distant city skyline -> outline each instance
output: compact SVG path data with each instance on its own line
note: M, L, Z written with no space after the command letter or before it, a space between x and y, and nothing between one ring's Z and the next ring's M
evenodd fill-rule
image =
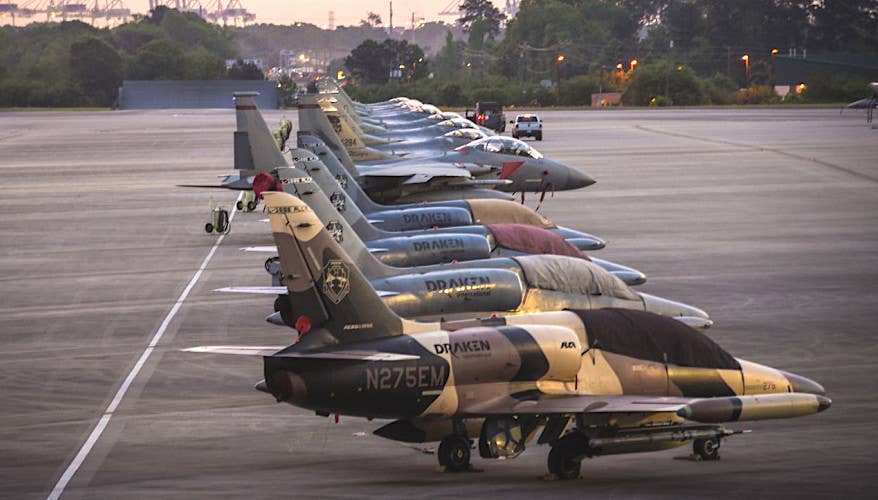
M390 24L390 2L373 0L368 2L352 0L328 0L320 2L278 2L274 0L240 0L245 9L256 16L255 23L290 25L296 22L313 24L324 28L328 27L330 12L333 12L334 26L359 25L369 12L374 12L380 16L384 27ZM393 26L410 27L413 13L416 24L419 20L455 22L457 15L440 16L439 12L449 7L453 10L457 0L393 0ZM133 13L144 14L149 10L149 0L123 0L123 5ZM17 17L15 24L21 26L31 22L45 22L45 14L38 14L31 18ZM47 0L37 0L30 2L18 2L19 8L33 8L37 10L45 6ZM207 10L215 10L216 0L202 0L200 5ZM93 0L74 0L73 3L83 3L90 9L94 4ZM11 18L8 14L0 17L0 24L11 24ZM501 11L506 4L505 0L491 0ZM164 3L174 5L173 0ZM224 5L230 0L221 0Z

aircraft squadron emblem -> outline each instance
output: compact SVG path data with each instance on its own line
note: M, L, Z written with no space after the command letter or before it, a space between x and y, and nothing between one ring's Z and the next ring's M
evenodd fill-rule
M333 238L337 243L343 243L343 228L339 221L334 218L327 223L326 228Z
M335 176L336 181L343 190L347 190L348 184L348 177L342 174L340 174Z
M343 212L346 210L346 198L343 192L339 191L334 191L330 196L330 200L338 212Z
M341 260L329 260L324 268L323 277L323 292L326 297L335 304L339 304L348 294L350 290L349 269L345 263Z

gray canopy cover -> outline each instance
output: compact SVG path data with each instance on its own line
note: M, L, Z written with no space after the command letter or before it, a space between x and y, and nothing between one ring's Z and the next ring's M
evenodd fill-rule
M527 256L513 257L522 268L526 283L530 286L536 288L571 293L593 295L605 295L628 300L640 300L640 296L634 292L619 278L595 264L586 260L564 256L531 255Z

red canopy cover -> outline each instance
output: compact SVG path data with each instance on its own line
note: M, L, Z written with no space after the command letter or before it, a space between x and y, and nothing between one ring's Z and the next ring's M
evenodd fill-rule
M529 225L515 224L488 224L487 226L495 238L497 245L508 249L531 254L548 254L561 255L589 260L587 256L575 246L567 242L563 237L548 230Z

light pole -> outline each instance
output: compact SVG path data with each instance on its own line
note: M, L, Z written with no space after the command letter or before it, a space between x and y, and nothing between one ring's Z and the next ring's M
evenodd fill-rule
M748 87L749 85L749 61L750 57L749 54L743 54L741 58L745 63L745 74Z
M779 51L776 47L770 51L771 59L771 84L773 88L776 83L775 57L779 52Z
M556 64L557 82L559 87L561 82L562 77L561 68L562 63L564 62L566 58L563 54L561 54L556 57Z
M630 62L630 71L633 71L637 65L638 64L638 60L636 59L632 59Z

